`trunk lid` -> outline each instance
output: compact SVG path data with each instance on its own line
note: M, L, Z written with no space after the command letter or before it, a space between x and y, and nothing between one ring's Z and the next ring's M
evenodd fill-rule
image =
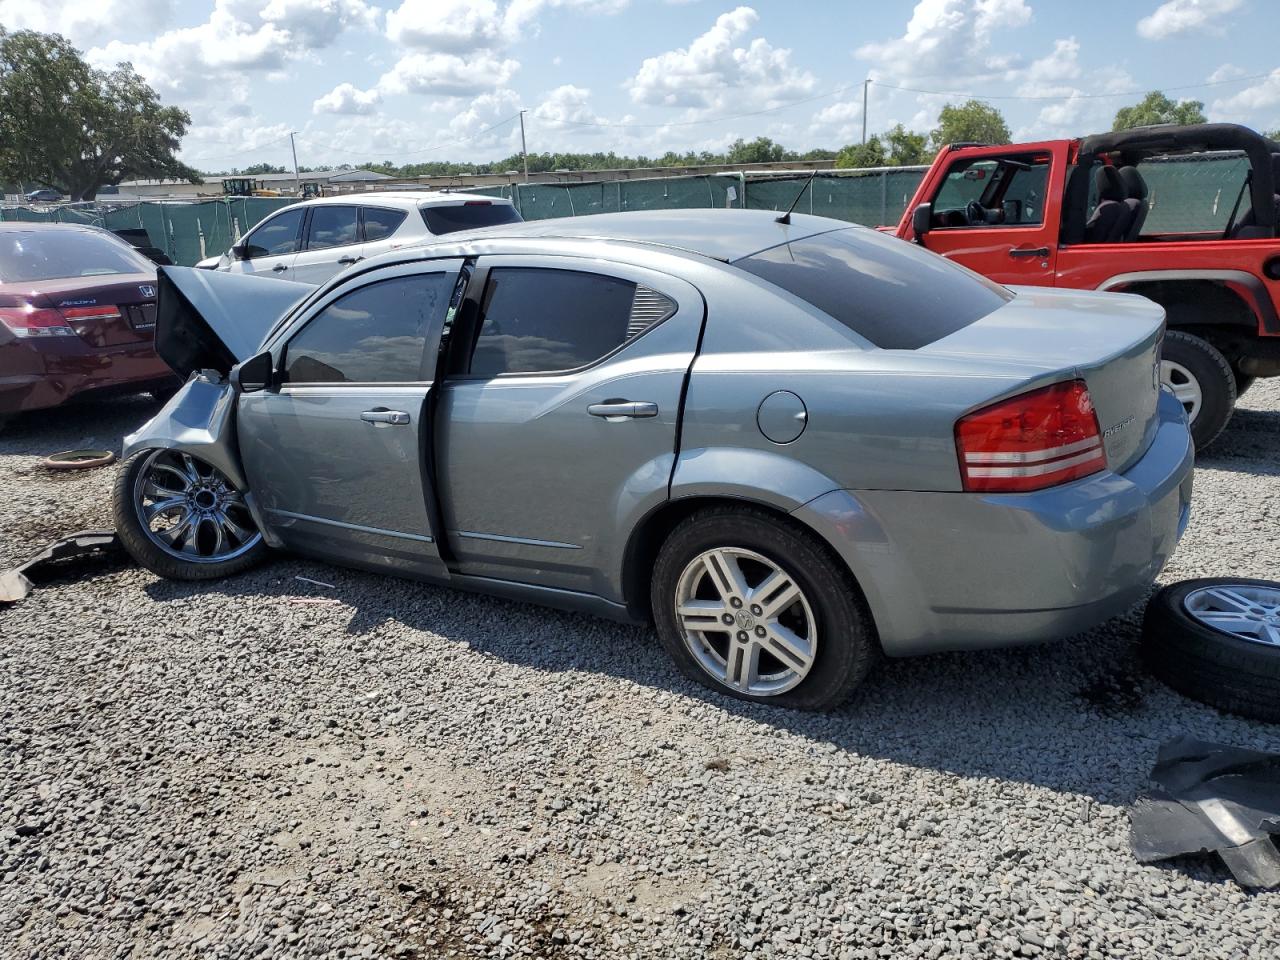
M21 293L37 306L56 309L79 337L93 347L108 347L150 341L154 336L155 318L156 279L153 274L140 273L67 278L7 284L5 289Z
M980 357L988 361L1006 360L1019 367L1044 371L1029 387L1078 377L1086 382L1098 418L1109 468L1120 473L1144 454L1154 435L1159 387L1159 351L1164 329L1164 308L1140 296L1016 286L1013 301L951 335L919 349L917 353L958 357Z
M194 370L211 369L225 376L235 364L253 356L258 352L267 333L290 308L317 289L310 284L184 267L160 267L155 339L157 354L184 380Z

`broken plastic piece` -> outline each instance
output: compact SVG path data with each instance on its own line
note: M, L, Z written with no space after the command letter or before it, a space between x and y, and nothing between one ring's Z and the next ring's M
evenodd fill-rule
M1131 813L1131 849L1139 862L1147 863L1185 855L1217 853L1242 887L1261 889L1280 888L1280 850L1270 835L1280 833L1280 755L1215 744L1184 737L1162 744L1150 777L1157 787L1138 799Z
M115 558L124 557L124 550L113 530L81 531L54 542L18 566L0 573L0 604L10 604L22 599L40 582L53 579L67 571L72 565L69 561L92 557Z

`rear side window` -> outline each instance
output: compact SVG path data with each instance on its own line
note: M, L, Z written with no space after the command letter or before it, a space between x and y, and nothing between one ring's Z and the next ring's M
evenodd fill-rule
M364 211L364 239L368 242L381 240L391 236L399 227L407 215L404 211L400 211L380 208L366 207Z
M307 246L310 251L354 244L358 242L358 208L354 206L317 205L312 209Z
M0 232L0 282L24 282L66 278L145 273L155 274L155 265L138 254L129 245L118 239L89 230L53 227L24 230L20 228Z
M538 268L495 268L490 272L482 306L482 323L471 360L470 375L488 377L506 373L556 372L585 366L597 361L674 312L675 304L663 295L627 280L592 273Z
M498 204L481 201L469 201L462 204L422 207L421 212L428 229L435 235L502 224L522 222L522 218L511 204L504 203Z
M779 287L819 309L876 346L887 349L915 349L946 337L992 312L1013 297L1005 288L918 246L866 229L853 228L834 231L774 247L735 262L737 266Z
M286 381L296 383L326 383L333 382L378 383L414 382L424 378L422 368L425 343L432 324L443 319L452 291L451 274L440 272L391 279L373 283L347 294L322 310L288 343L285 359Z

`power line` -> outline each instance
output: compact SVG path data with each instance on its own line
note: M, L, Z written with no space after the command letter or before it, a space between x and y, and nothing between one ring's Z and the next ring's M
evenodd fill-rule
M287 133L280 137L251 147L242 147L230 153L219 155L208 155L194 158L184 159L185 163L192 164L212 160L224 159L230 157L237 157L249 152L253 152L275 144L280 143L289 138L290 134ZM222 141L223 145L230 145L230 141Z

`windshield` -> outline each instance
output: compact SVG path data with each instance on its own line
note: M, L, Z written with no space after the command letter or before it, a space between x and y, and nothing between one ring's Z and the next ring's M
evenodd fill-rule
M27 282L57 279L143 273L154 273L155 266L125 243L107 235L83 229L27 229L7 230L0 232L0 282Z
M952 334L1005 304L1013 297L1005 288L918 246L863 228L845 228L780 245L736 261L735 265L783 289L819 309L878 347L889 349L916 349Z
M490 203L486 201L470 201L460 204L422 207L421 212L428 229L436 235L490 226L522 222L522 218L513 205L505 203Z

